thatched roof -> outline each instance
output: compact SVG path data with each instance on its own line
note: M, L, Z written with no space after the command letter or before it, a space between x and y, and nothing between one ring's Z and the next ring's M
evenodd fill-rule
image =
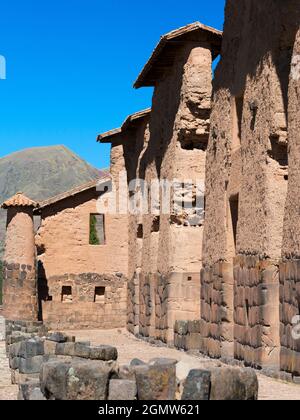
M220 54L221 50L222 36L222 32L199 22L194 23L173 31L161 37L160 41L151 56L134 85L135 88L146 87L150 87L154 86L164 73L166 69L172 66L175 60L178 49L187 42L208 42L211 46L214 59Z
M38 207L38 204L34 201L25 196L22 192L19 192L11 198L4 202L1 206L4 210L5 209L13 207L29 207L34 208Z

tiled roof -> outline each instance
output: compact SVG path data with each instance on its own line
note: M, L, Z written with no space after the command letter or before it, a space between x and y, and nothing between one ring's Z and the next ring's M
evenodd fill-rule
M22 192L19 192L11 198L4 202L1 207L5 209L12 207L34 207L32 208L38 207L38 204L34 201L25 196Z
M89 190L94 189L99 185L107 183L111 181L111 177L109 173L109 171L103 171L103 176L97 179L84 184L80 186L74 188L66 192L46 200L39 203L39 209L42 209L64 200L68 198Z

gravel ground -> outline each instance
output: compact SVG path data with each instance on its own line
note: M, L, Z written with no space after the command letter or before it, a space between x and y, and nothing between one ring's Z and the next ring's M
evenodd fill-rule
M77 340L86 341L91 341L91 344L96 345L104 344L114 346L118 348L119 356L119 363L124 364L129 363L133 358L138 358L146 362L153 358L158 357L174 358L187 364L192 368L204 368L210 366L220 366L220 363L200 356L188 355L186 353L164 347L156 347L142 341L138 340L124 330L115 330L101 331L98 330L94 331L68 331L68 333L76 336ZM271 379L259 374L258 376L259 382L259 400L300 400L300 386L289 384ZM10 374L7 359L5 353L5 347L3 342L0 342L0 400L7 400L5 399L15 400L17 397L18 387L10 384Z

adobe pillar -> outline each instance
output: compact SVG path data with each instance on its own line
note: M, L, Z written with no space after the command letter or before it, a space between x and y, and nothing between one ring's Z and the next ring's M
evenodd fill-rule
M7 225L3 271L3 314L5 318L10 320L37 321L38 317L37 283L36 276L36 264L35 241L33 217L33 211L37 204L23 195L22 193L18 193L13 197L2 205L2 208L7 209Z

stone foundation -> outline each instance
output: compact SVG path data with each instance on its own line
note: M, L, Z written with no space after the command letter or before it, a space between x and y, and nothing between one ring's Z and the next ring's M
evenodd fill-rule
M234 320L235 358L239 360L243 360L245 364L256 368L266 368L279 370L279 355L280 351L279 334L279 274L278 263L270 260L261 260L257 257L245 256L238 256L234 261L234 276L235 280L234 295Z
M168 276L159 276L157 282L155 289L155 326L156 330L155 334L155 338L169 345L174 345L174 339L175 325L176 321L187 320L199 320L200 314L200 278L199 273L172 273Z
M9 362L12 373L12 381L19 384L19 400L93 400L97 401L106 400L116 401L137 400L144 401L201 400L256 400L258 396L258 382L256 374L253 370L222 367L218 368L209 367L205 370L186 370L184 374L182 363L174 359L155 358L147 364L135 358L129 365L120 366L117 361L118 353L116 348L109 346L92 346L87 342L76 342L76 338L57 332L49 334L45 332L45 336L35 335L28 339L24 334L23 340L16 341L8 345ZM25 324L17 324L9 323L10 330ZM12 331L11 336L15 335L17 331ZM30 328L29 323L25 328Z
M201 321L178 321L175 323L174 340L174 345L178 350L191 351L198 351L201 347L202 342L201 331Z
M42 307L43 319L46 325L53 330L60 329L91 329L98 328L107 329L122 328L126 326L127 301L127 284L126 279L121 273L115 276L111 275L101 275L93 273L87 273L79 275L69 275L53 277L48 280L49 287L47 300L42 302ZM69 293L64 296L64 292Z
M201 351L205 354L213 358L217 358L232 359L234 354L234 345L233 341L234 337L233 316L233 282L233 269L232 264L221 262L216 264L211 268L204 268L201 272L201 316L202 346Z
M280 265L280 337L281 343L280 366L282 370L291 374L296 377L300 376L300 332L299 324L300 306L300 260L293 260L289 261L283 261Z
M139 335L139 326L140 304L140 284L138 275L136 275L127 285L127 323L127 327L128 331L135 335Z
M139 334L144 337L150 337L163 342L171 346L174 345L174 332L175 322L179 320L199 320L200 314L200 279L198 273L172 273L167 276L151 274L147 276L141 276L139 309L140 309L139 319L140 323Z
M30 265L9 263L3 262L3 314L6 319L36 320L38 319L37 293L36 282L36 268Z

